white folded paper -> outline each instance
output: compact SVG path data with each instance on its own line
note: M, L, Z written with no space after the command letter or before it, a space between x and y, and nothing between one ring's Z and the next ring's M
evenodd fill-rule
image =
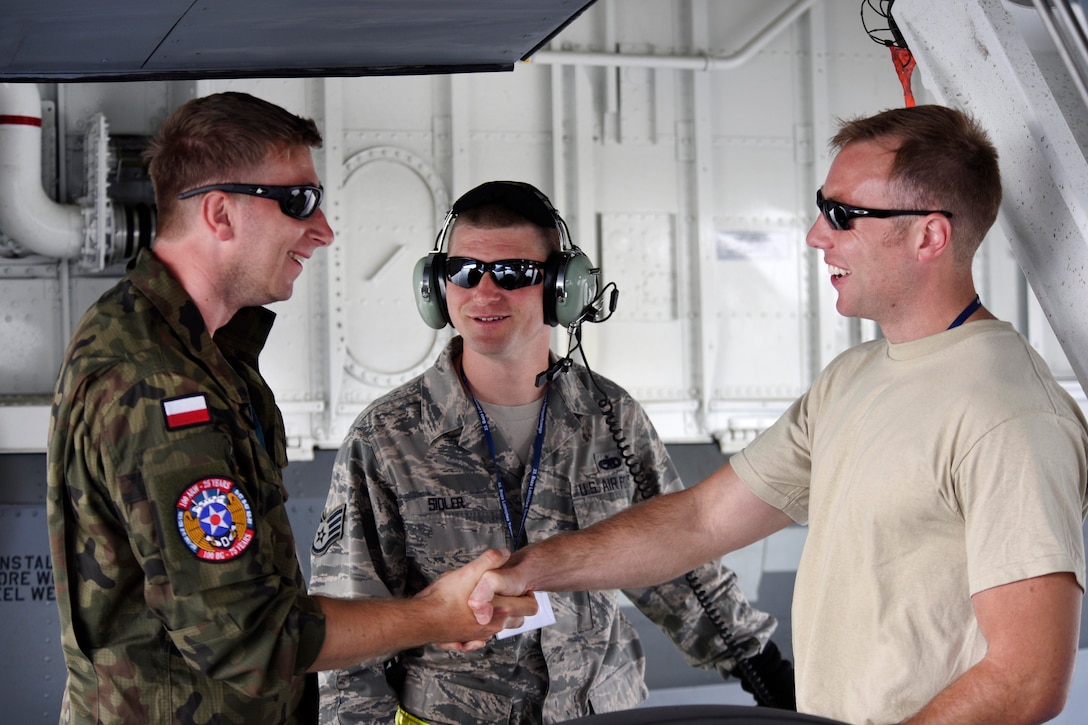
M515 628L506 628L496 634L496 639L503 639L529 631L542 628L555 623L555 617L547 592L534 592L538 605L538 610L536 614L526 618L522 626Z

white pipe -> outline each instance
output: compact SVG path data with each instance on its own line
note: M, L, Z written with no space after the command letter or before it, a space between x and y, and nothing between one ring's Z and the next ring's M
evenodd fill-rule
M797 0L767 26L756 34L738 51L728 56L628 54L619 53L565 51L539 51L530 58L531 63L550 64L626 67L642 67L660 69L706 71L733 69L746 63L780 32L791 24L818 0Z
M42 143L41 98L36 84L0 83L0 231L26 249L49 257L67 259L79 256L82 244L83 228L81 212L77 206L57 204L47 196L42 187L41 158Z

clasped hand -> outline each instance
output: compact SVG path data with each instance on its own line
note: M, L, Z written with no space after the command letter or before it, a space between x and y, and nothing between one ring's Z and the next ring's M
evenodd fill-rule
M455 574L470 579L474 576L475 586L466 599L482 635L460 641L439 643L439 647L446 650L473 651L482 648L489 638L503 629L521 627L526 617L536 614L538 605L533 593L526 590L516 575L516 570L503 568L510 558L510 551L490 549L464 568L446 574L420 594L425 594L448 576Z
M447 633L459 641L437 644L441 648L449 650L471 651L482 648L489 638L503 629L522 626L525 618L537 612L538 604L532 593L517 592L509 596L506 592L513 587L505 582L497 567L502 566L510 557L510 551L491 549L460 569L447 572L417 595L419 599L433 599L440 606L463 612L464 602L468 601L472 613L449 622Z

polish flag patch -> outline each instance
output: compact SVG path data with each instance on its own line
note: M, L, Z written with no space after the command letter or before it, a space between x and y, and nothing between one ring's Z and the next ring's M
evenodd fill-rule
M167 429L174 430L209 423L211 419L206 394L198 394L169 399L162 402Z

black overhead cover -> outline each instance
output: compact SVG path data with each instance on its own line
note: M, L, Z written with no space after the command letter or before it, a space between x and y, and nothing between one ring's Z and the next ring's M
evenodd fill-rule
M42 82L423 74L511 70L517 61L525 59L589 7L595 0L0 0L0 81L38 81Z

